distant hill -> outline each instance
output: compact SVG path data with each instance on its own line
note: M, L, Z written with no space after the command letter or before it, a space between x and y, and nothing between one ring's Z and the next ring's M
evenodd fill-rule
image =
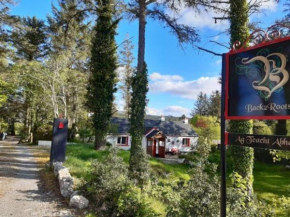
M180 119L180 117L170 116L172 115L166 115L168 116L164 116L166 121L179 121ZM113 116L113 117L126 118L126 115L124 111L120 111L116 112ZM145 119L154 120L159 120L160 118L160 116L158 115L147 115L146 114Z

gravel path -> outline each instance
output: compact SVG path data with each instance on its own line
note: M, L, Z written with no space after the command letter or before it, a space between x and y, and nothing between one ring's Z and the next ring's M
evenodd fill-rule
M30 217L35 216L40 217L49 216L72 216L68 210L63 209L63 206L59 200L54 194L53 192L46 192L42 186L39 174L42 165L36 162L34 157L38 157L32 154L32 150L29 146L17 145L17 141L13 138L6 141L0 141L0 217L7 217L11 216L16 217Z

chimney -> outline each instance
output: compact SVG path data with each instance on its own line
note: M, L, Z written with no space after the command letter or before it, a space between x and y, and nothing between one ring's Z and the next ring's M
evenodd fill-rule
M188 124L188 118L184 117L183 123L186 124Z
M165 121L165 117L162 115L161 114L160 121Z

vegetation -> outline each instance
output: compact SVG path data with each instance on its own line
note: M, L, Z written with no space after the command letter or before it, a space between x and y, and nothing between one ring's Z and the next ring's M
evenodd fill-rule
M137 180L137 182L141 185L148 181L149 171L149 167L145 151L142 147L142 140L144 128L144 123L145 111L146 103L147 105L146 95L148 91L148 87L147 68L145 63L144 65L144 72L140 73L136 73L133 77L132 84L132 99L130 115L130 119L129 119L131 123L130 134L132 136L130 154L130 164L129 168L131 177Z
M236 41L240 41L242 43L246 40L249 34L248 24L248 20L249 6L246 0L236 1L230 0L230 9L229 13L230 23L230 44L233 45ZM254 152L252 148L232 146L230 148L231 157L233 162L233 170L243 177L246 181L247 185L247 189L246 191L250 196L253 192L252 184L253 182L253 170ZM238 121L231 121L230 124L229 132L242 133L250 133L252 130L252 125L250 121L246 120L242 120Z
M200 92L194 106L194 108L192 111L191 115L193 116L197 115L204 116L212 116L219 117L220 115L221 103L221 99L220 92L218 91L214 91L208 98L207 94Z
M114 96L114 92L116 92L116 75L115 71L117 67L115 36L117 25L119 21L118 19L114 21L113 20L114 9L112 5L114 5L114 1L110 0L98 0L98 8L96 25L94 30L95 34L92 41L91 56L90 64L91 74L89 80L87 96L87 105L89 110L93 113L92 120L95 131L95 148L98 149L102 148L106 143L106 136L109 130L110 121L112 114Z
M92 215L101 216L146 216L218 216L220 211L219 190L219 155L212 143L220 137L219 117L220 113L220 92L216 91L209 96L201 92L196 102L191 123L194 129L200 137L196 152L178 157L184 157L191 165L184 164L170 165L149 157L141 147L144 128L145 109L148 102L148 73L145 57L145 31L148 18L160 21L177 37L180 44L187 43L193 44L199 40L196 29L190 26L180 24L177 16L172 17L186 7L197 9L213 9L226 15L230 22L231 45L237 40L243 42L248 35L248 14L258 9L259 0L250 6L247 0L223 2L221 9L218 1L150 1L144 0L124 2L109 0L60 0L57 6L52 5L52 16L47 16L47 22L36 17L14 17L9 14L9 6L14 0L3 0L0 4L0 125L0 131L7 130L10 135L20 134L23 141L36 144L38 139L51 139L52 123L53 119L62 116L69 119L69 140L86 142L94 141L94 145L78 144L68 147L66 165L77 179L76 186L94 202ZM289 192L285 190L289 187L289 171L280 164L274 164L268 151L255 150L255 168L253 148L231 147L228 153L228 170L229 176L227 202L228 216L289 216ZM105 139L108 131L117 132L117 127L110 124L110 119L115 111L114 100L118 79L118 62L125 68L122 86L125 102L126 117L130 119L131 151L109 149ZM133 65L134 59L132 52L133 46L128 38L124 41L120 61L117 57L118 47L115 42L120 13L131 20L138 19L139 25L138 55L136 70ZM273 134L287 135L287 122L239 121L230 121L229 131L238 133ZM272 151L275 161L289 159L289 153ZM288 16L283 22L289 22ZM261 203L262 198L267 204Z
M132 52L134 47L131 40L127 34L122 49L120 52L120 64L123 69L122 70L120 77L121 82L120 89L122 90L122 94L124 101L125 105L124 106L124 110L126 114L126 118L129 118L130 114L130 107L131 101L132 95L131 97L132 91L132 77L134 72L134 68L132 66L134 59L135 59Z
M205 199L201 196L207 192L209 197L213 192L218 193L219 189L217 186L213 189L212 176L218 176L219 172L214 165L219 165L219 151L209 153L209 161L204 160L207 158L202 158L205 162L206 170L210 169L209 173L200 173L205 170L197 164L191 169L189 165L181 164L174 165L166 164L157 159L152 158L148 159L151 167L151 187L145 187L147 202L156 204L151 206L155 211L161 213L163 217L170 210L171 215L180 210L179 205L185 209L187 202L190 198ZM289 180L290 171L286 169L281 165L271 165L256 161L253 172L255 177L254 184L254 192L260 202L253 198L255 205L253 211L260 209L259 213L262 213L261 208L268 212L267 204L271 204L271 210L276 213L268 216L286 216L288 207L284 209L282 200L287 200L290 196L290 191L287 191L289 184ZM94 145L82 144L77 144L67 146L67 160L64 164L69 167L72 175L80 180L91 180L92 176L91 167L93 160L104 161L109 154L108 150L94 151ZM241 197L239 189L235 190L231 190L231 179L229 176L228 181L228 208L232 203L232 208L238 209L238 203L236 199ZM128 166L130 153L129 151L120 150L117 155L122 158L124 163ZM188 195L187 200L180 201L180 196ZM231 171L232 165L231 161L228 161L229 172ZM84 181L76 181L79 187L83 185ZM197 163L202 155L202 154L195 157ZM205 145L205 151L208 152L211 148ZM192 186L192 188L187 188L189 179ZM242 180L237 176L235 181L239 182ZM219 211L219 207L216 203L216 209L215 213ZM243 210L231 210L234 212L239 212ZM198 204L193 201L190 205ZM199 180L202 176L204 181ZM199 206L196 210L203 207ZM201 186L198 188L193 186ZM219 199L214 202L219 202Z

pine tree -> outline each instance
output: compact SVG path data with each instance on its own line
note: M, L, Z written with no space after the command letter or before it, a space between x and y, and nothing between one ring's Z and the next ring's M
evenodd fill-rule
M209 101L209 115L218 117L220 116L221 106L221 95L219 91L217 91L213 92L210 96Z
M132 90L131 85L132 87L132 78L134 69L132 66L132 64L135 58L134 57L132 51L134 47L131 40L130 41L129 35L126 35L125 42L124 40L123 48L120 52L121 57L120 60L121 64L124 69L122 72L121 79L122 84L120 87L121 91L122 89L123 98L125 103L124 108L127 118L129 118L130 110L130 106Z
M39 19L35 17L26 17L21 19L21 24L20 28L16 28L12 31L11 38L13 45L17 49L18 58L22 58L28 61L38 60L46 55L48 50L46 30L47 29L44 21Z
M90 65L91 73L87 89L88 90L87 97L87 105L89 109L93 114L92 119L95 130L95 148L99 149L105 145L106 141L106 136L108 132L110 123L110 119L112 115L112 109L114 96L114 92L116 92L116 86L115 81L116 75L115 71L117 67L116 50L115 38L117 25L119 20L112 21L114 12L113 8L114 2L111 0L98 0L98 16L94 30L95 32L92 41L92 45Z
M193 110L191 115L193 116L195 115L208 116L209 114L209 110L210 104L208 103L210 103L208 98L206 94L206 93L199 92L201 93L198 96L194 106L195 106Z
M64 92L62 95L62 102L60 108L64 111L65 115L68 120L69 133L68 138L72 139L75 137L77 129L76 124L85 112L83 106L85 98L88 69L87 62L90 51L91 37L90 23L86 21L86 15L83 13L79 13L78 2L77 0L63 0L56 6L52 5L52 16L48 16L48 31L51 44L50 55L50 59L62 59L62 67L61 76L64 82L62 83Z

